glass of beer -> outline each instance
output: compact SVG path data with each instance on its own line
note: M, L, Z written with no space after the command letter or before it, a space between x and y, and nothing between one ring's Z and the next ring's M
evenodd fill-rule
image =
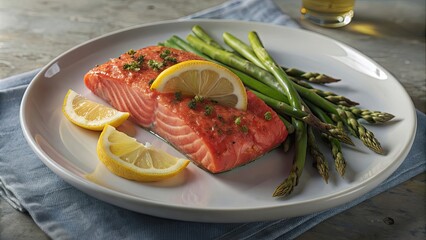
M321 26L334 28L342 27L350 23L354 14L353 8L354 6L355 0L302 0L302 4L301 13L303 17L311 22Z

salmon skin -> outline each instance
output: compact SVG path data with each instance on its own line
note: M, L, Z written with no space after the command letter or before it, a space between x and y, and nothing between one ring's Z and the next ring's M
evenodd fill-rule
M129 112L131 120L143 127L152 131L167 141L190 159L198 166L212 173L220 173L248 163L258 158L276 147L286 139L287 133L285 126L274 111L250 91L247 91L248 105L246 111L224 106L205 100L197 104L195 108L190 108L188 104L191 99L190 97L177 98L176 94L165 94L150 89L150 84L162 70L179 62L201 58L191 53L171 48L159 46L152 46L134 51L130 51L90 70L84 77L85 85L96 95L105 100L116 109ZM213 111L206 114L205 106L213 104ZM169 58L165 61L164 53L168 53ZM266 112L270 112L270 117L265 118Z

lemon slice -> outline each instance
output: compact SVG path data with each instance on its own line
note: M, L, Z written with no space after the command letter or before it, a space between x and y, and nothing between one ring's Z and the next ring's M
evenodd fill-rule
M160 92L167 93L174 93L178 92L188 96L198 96L216 101L220 104L242 110L246 110L247 106L247 95L243 84L239 77L225 67L212 62L200 60L189 60L174 65L162 71L152 84L150 89L155 89Z
M132 180L146 182L159 181L176 175L183 170L184 170L189 163L189 160L185 159L177 158L161 150L146 146L140 143L135 139L122 132L116 130L114 127L107 125L102 132L98 141L97 148L97 153L99 158L111 172L121 177Z
M108 124L114 126L118 126L122 123L129 117L129 113L125 112L121 112L113 108L91 101L75 92L73 90L69 90L66 95L63 102L62 110L66 118L75 124L86 129L95 130L99 131L103 130L104 126Z

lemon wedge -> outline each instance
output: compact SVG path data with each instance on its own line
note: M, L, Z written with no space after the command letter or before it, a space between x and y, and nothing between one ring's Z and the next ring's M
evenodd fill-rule
M129 113L125 112L121 112L113 108L91 101L75 92L73 90L69 90L66 95L63 101L62 110L66 118L75 124L86 129L100 131L108 124L117 127L122 123L129 117Z
M97 153L100 160L111 172L121 177L131 180L146 182L159 181L176 175L185 169L190 161L186 159L177 158L161 150L146 146L140 143L134 138L131 137L109 125L106 125L99 138L97 146Z
M246 110L247 106L247 95L243 84L239 77L225 67L212 62L200 60L189 60L174 65L162 71L152 84L150 88L165 93L175 93L179 92L183 95L190 96L197 96L215 101L220 104L242 110Z

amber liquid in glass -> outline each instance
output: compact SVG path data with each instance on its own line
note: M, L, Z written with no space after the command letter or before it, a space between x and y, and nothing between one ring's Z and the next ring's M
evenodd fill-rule
M346 25L350 23L352 19L353 15L353 9L355 0L302 0L302 5L301 12L303 17L316 24L327 27L341 27Z

